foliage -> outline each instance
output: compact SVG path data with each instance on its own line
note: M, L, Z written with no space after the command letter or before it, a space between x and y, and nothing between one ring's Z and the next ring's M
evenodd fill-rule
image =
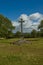
M5 17L2 15L0 15L0 37L4 37L8 38L10 35L11 33L12 35L12 31L14 28L12 25L11 21L6 17Z
M39 23L38 29L42 29L43 27L43 20L41 20L40 25Z
M34 28L31 33L31 37L35 38L36 36L37 38L37 32Z
M24 34L24 38L30 38L31 36L31 34L29 33L24 33L23 36Z
M40 29L40 36L43 37L43 20L41 20L40 25L39 23L38 29Z
M15 37L20 38L21 36L21 32L18 31L15 33Z

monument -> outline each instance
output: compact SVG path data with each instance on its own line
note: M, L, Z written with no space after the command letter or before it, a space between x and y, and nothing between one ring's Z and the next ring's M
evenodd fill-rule
M21 31L21 35L20 39L11 43L12 44L21 45L23 43L32 43L28 40L24 39L23 32L23 22L25 22L21 17L20 20L18 22L20 23Z

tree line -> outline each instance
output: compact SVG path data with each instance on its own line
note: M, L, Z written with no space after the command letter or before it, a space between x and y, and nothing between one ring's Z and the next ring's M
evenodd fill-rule
M16 33L13 33L13 31L15 28L15 26L13 26L11 20L10 20L6 17L5 17L2 15L0 15L0 38L20 38L21 37L21 32L17 31ZM34 28L30 33L23 33L22 36L25 38L34 38L39 37L43 37L43 21L42 19L38 27L39 32L38 30L37 32Z

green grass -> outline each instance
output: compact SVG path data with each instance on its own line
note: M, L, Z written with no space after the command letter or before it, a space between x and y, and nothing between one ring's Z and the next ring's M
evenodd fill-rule
M20 46L16 45L10 45L10 42L12 42L16 40L18 40L18 38L16 39L6 39L0 40L0 65L43 65L43 38L32 38L30 39L29 37L29 40L34 40L30 42L33 44L21 44ZM35 41L36 40L38 41Z

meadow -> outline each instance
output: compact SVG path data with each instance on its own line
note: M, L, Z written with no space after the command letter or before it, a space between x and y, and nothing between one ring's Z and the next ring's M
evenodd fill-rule
M31 43L28 43L28 44L24 43L19 46L19 45L17 45L15 44L14 46L13 44L10 44L11 42L18 40L18 38L15 38L15 39L0 39L0 65L43 65L43 38L28 38L28 40L30 40ZM32 43L32 44L31 44Z

